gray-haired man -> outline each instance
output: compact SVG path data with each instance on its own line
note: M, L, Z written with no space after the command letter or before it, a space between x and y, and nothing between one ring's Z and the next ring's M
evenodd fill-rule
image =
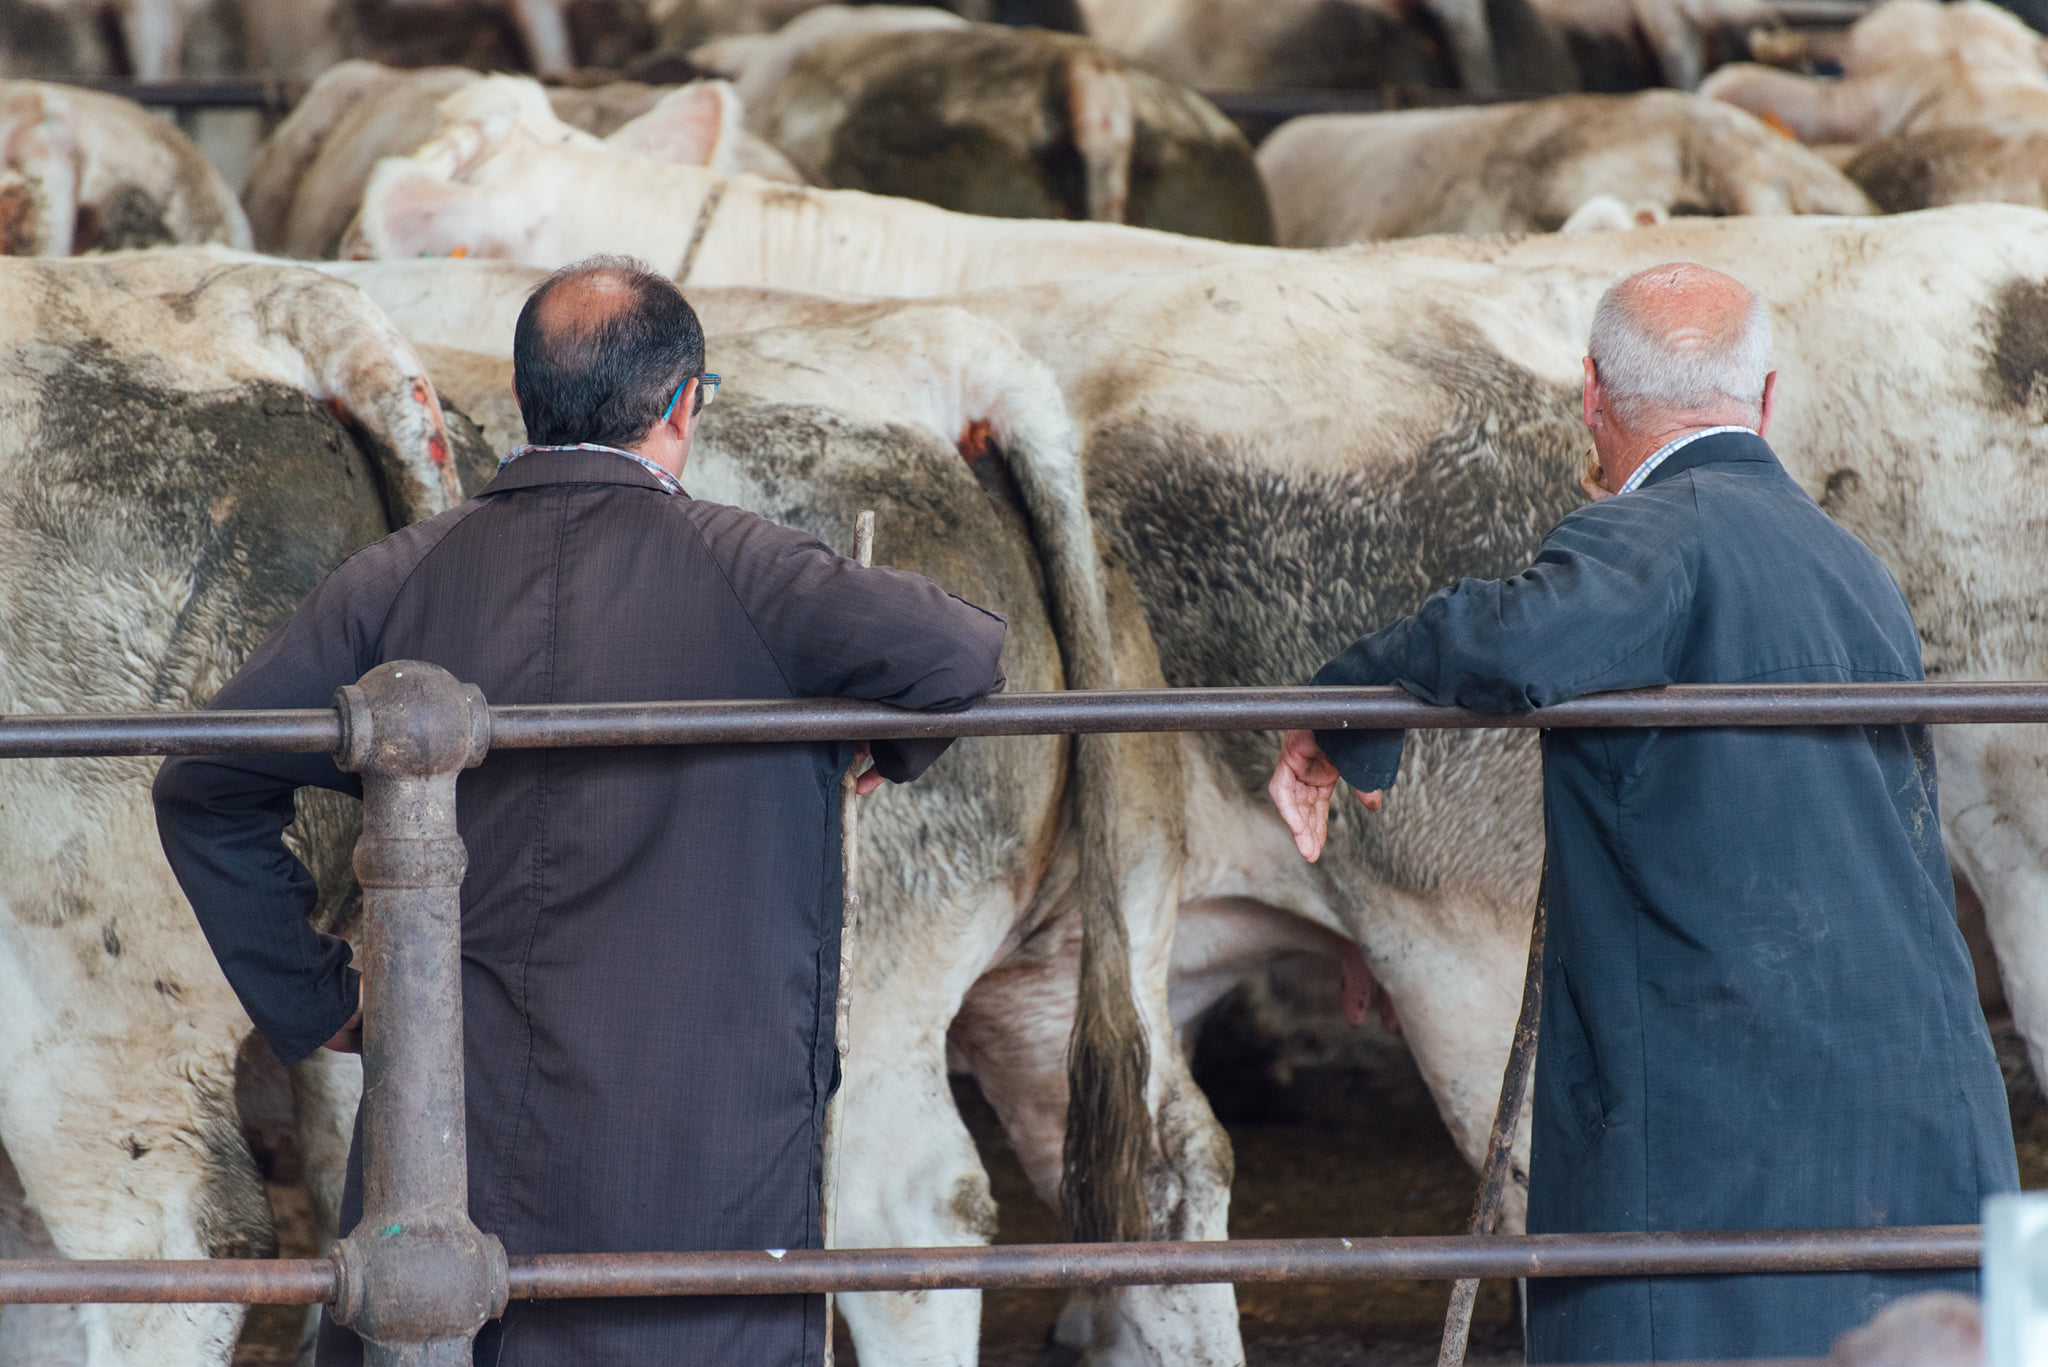
M1926 727L1870 726L1763 730L1558 730L1543 735L1550 918L1534 1105L1529 1221L1531 1232L1699 1230L1972 1222L1984 1197L2018 1187L2005 1097L1955 918ZM1685 682L1838 683L1921 678L1918 636L1897 586L1870 551L1821 512L1763 442L1775 396L1766 312L1738 280L1680 263L1623 279L1600 302L1585 372L1584 411L1598 457L1586 480L1595 501L1557 524L1531 569L1506 581L1462 580L1329 662L1317 684L1398 685L1432 702L1519 713L1591 692ZM1895 1274L1530 1281L1530 1362L1783 1357L1820 1354L1885 1301L1917 1290L1973 1287L1973 1274ZM1298 732L1289 734L1270 790L1306 858L1317 858L1339 775L1375 810L1399 770L1400 733Z

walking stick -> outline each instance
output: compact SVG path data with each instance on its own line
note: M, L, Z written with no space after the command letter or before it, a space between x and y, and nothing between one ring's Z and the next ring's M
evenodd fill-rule
M1527 967L1518 1018L1481 1173L1481 1182L1467 1231L1473 1235L1488 1235L1494 1230L1509 1171L1512 1146L1518 1129L1539 1026L1542 985L1542 971L1547 912L1547 856L1535 905ZM1457 1280L1450 1297L1437 1367L1463 1367L1478 1279Z
M842 890L842 923L839 974L835 1010L835 1041L839 1086L827 1105L823 1143L822 1214L825 1247L836 1247L840 1137L843 1116L854 950L860 904L857 876L857 770L861 767L857 759L841 777L840 795ZM875 518L873 511L860 511L855 522L855 558L862 567L871 565ZM835 1301L829 1293L826 1297L823 1367L834 1367L833 1333Z

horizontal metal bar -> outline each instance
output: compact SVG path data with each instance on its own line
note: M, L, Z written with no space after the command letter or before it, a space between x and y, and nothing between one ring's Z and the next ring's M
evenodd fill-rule
M1810 726L1855 724L2048 722L2048 681L2003 683L1892 683L1836 685L1692 685L1594 695L1515 716L1428 705L1396 688L1246 688L1071 691L998 695L960 713L922 713L840 698L493 707L491 748L512 749L1048 734L1286 729L1409 729ZM294 711L0 716L0 758L101 755L329 752L340 743L336 713L311 709Z
M542 1255L510 1258L511 1295L530 1299L924 1290L975 1287L1010 1288L1420 1279L1793 1273L1976 1267L1981 1253L1981 1227L1961 1225L1876 1229L1270 1240L873 1249ZM0 1303L326 1303L335 1293L335 1266L327 1260L101 1261L0 1261Z
M1978 1225L1908 1228L1699 1233L1377 1238L827 1250L734 1253L600 1254L512 1257L509 1287L514 1298L812 1293L990 1288L1041 1288L1214 1283L1815 1272L1976 1267L1982 1247Z
M1224 731L1276 729L1465 729L1498 727L1800 726L1921 722L2048 722L2048 683L1739 686L1701 685L1596 695L1515 716L1427 705L1396 688L1264 688L1074 691L996 695L961 713L915 713L847 699L504 707L493 709L492 748L767 742L1103 732Z
M339 714L329 709L302 710L80 714L0 714L0 758L187 754L332 753L340 744Z
M181 1303L323 1304L333 1301L337 1288L335 1263L324 1259L274 1260L49 1260L0 1261L0 1304Z

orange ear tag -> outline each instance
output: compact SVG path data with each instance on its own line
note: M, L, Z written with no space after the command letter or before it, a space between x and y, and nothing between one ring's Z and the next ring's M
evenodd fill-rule
M455 246L448 254L448 259L459 259L466 258L469 252L468 245L464 244Z

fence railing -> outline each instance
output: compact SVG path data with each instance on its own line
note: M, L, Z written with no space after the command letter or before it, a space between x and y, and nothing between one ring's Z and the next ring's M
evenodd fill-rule
M364 824L354 863L364 894L364 973L379 984L365 1004L364 1217L325 1260L0 1261L0 1303L237 1302L320 1304L365 1338L371 1367L467 1364L470 1339L509 1299L1388 1279L1777 1273L1972 1267L1980 1258L1977 1226L1697 1233L1329 1239L891 1249L760 1250L511 1257L468 1219L461 1058L459 890L466 858L456 827L456 777L494 748L589 747L1138 731L1659 727L2048 722L2048 682L1679 687L1593 696L1515 717L1428 706L1395 689L1251 688L1009 694L948 715L836 700L497 707L434 665L396 661L339 690L333 710L0 716L0 758L327 751L364 781Z

